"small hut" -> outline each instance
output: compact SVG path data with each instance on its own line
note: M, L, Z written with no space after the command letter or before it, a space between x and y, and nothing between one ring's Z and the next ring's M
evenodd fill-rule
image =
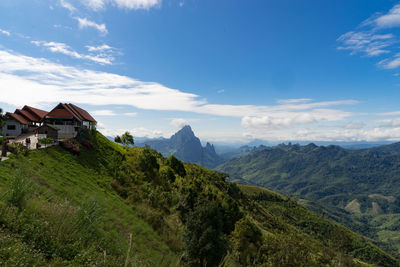
M47 138L51 138L54 140L58 140L58 131L60 130L51 125L45 124L35 129L34 132L38 139Z

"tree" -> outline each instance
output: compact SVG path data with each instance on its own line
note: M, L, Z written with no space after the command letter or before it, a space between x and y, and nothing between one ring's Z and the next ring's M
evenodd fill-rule
M175 172L177 174L182 177L185 177L186 175L186 171L183 163L173 155L172 155L166 159L166 165L172 168Z
M39 139L39 143L45 145L46 148L47 146L47 145L51 144L55 141L51 138L41 138L43 139Z
M132 146L134 145L134 141L133 136L129 133L131 132L126 131L125 133L120 136L116 136L114 139L115 142L118 143L122 144L126 146Z
M214 201L204 201L199 203L189 215L187 221L183 239L185 244L186 254L189 266L217 266L226 253L226 243L223 231L223 216L220 205Z

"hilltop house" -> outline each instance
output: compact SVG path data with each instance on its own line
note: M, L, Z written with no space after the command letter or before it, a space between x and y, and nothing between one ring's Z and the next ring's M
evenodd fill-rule
M2 129L3 136L17 137L26 133L31 133L35 135L39 138L50 137L56 140L59 139L66 139L76 137L76 136L80 130L85 129L95 128L97 122L87 111L73 104L66 104L60 103L49 112L27 106L25 106L21 109L18 109L13 113L6 112L5 117L5 123Z
M58 139L63 139L72 138L76 136L81 129L88 129L95 128L97 123L95 119L86 111L84 109L80 108L73 104L67 104L59 103L55 108L45 115L42 121L45 125L51 126L54 128L58 129Z
M9 136L16 137L24 133L27 133L34 130L36 128L41 125L42 120L47 113L48 112L28 106L25 105L22 109L16 109L14 113L7 112L5 115L5 123L2 129L3 136Z

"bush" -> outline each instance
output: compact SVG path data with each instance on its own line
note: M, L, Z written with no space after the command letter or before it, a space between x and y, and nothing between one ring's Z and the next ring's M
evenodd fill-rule
M30 192L32 184L31 182L26 179L28 178L24 178L20 172L21 171L17 171L15 175L13 180L9 183L9 190L6 192L5 196L5 200L8 204L16 207L21 211L25 206L27 197Z
M160 174L160 179L162 184L174 183L176 177L175 176L174 172L171 167L167 166L162 166L164 167L161 167L159 172Z
M184 177L186 176L186 172L183 162L179 160L173 155L171 155L171 156L167 158L165 164L173 169L175 173L182 177Z
M220 205L214 201L203 201L205 202L198 203L194 210L188 215L186 226L183 237L183 240L185 244L186 254L186 259L189 265L194 266L216 266L220 263L226 252L226 241L223 232L223 218Z
M262 244L262 234L259 228L246 218L243 218L235 223L235 230L232 232L231 239L233 253L237 259L241 264L252 264L256 258L259 249Z

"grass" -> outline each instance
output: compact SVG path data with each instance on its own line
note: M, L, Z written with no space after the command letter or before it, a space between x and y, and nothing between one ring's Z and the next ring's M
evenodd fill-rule
M66 266L179 266L188 263L184 235L189 236L187 221L201 202L203 208L213 204L225 227L218 232L227 249L220 265L231 266L249 265L278 266L305 266L353 263L357 266L366 266L367 262L390 266L397 262L363 238L336 224L330 222L303 208L288 198L268 190L253 186L239 186L224 181L226 175L208 170L194 164L184 164L186 175L180 176L175 171L169 172L167 162L158 152L141 148L125 148L110 141L100 134L90 133L80 147L80 155L75 155L57 146L31 151L26 155L11 156L9 160L0 163L0 196L4 196L0 202L0 265ZM334 244L342 239L347 240L340 246ZM207 214L207 208L200 214ZM193 216L192 222L197 222Z
M76 207L84 204L88 199L96 201L101 209L101 219L100 226L103 233L109 233L108 237L115 236L115 246L121 251L126 251L128 247L128 237L131 232L134 237L131 254L143 264L150 265L172 262L177 262L178 258L161 239L157 233L142 219L136 214L134 210L121 199L110 187L112 177L99 173L93 168L89 168L89 151L81 157L72 155L59 147L53 147L45 149L31 151L28 156L21 160L12 155L8 161L0 162L0 188L4 191L15 177L15 170L19 170L32 180L35 185L31 198L40 203L39 205L48 205L52 203L63 203L67 202ZM116 151L122 151L121 147L112 145Z

